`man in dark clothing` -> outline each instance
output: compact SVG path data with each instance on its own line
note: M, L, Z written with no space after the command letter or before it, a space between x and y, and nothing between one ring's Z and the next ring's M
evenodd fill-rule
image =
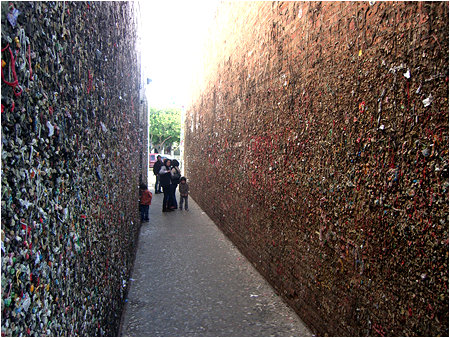
M161 156L159 154L157 157L157 161L154 163L153 170L155 177L156 175L155 190L155 194L162 193L161 188L160 177L159 172L163 163L161 160Z

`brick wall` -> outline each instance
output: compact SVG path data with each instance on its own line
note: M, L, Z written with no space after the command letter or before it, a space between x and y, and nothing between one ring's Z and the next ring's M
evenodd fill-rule
M140 72L135 48L136 32L132 3L122 2L11 2L2 2L2 100L2 182L1 191L2 307L2 336L116 336L133 259L134 246L139 227L138 211L139 155L143 148L138 115ZM14 21L15 9L21 12Z
M185 161L193 197L312 329L319 335L376 335L423 336L448 335L448 2L224 2L219 7L206 49L205 66L197 82L192 103L187 111L185 135L186 152Z

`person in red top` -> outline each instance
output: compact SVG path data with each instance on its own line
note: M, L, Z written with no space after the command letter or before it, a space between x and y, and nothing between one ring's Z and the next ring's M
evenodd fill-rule
M144 183L143 182L140 186L140 201L139 199L140 208L141 222L145 222L149 221L149 207L151 204L152 198L152 194Z

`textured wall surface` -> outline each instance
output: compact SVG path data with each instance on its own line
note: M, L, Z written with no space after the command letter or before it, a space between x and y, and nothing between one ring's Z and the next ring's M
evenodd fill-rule
M140 226L137 211L139 172L139 147L142 141L138 139L139 70L135 48L136 35L132 4L124 2L11 2L2 2L1 20L2 30L2 114L1 238L2 262L2 335L71 336L116 335L133 257L133 246Z
M187 173L193 197L316 333L323 335L378 335L423 336L448 335L448 53L448 3L436 2L234 2L220 4L208 46L207 63L194 99L187 111L185 136Z

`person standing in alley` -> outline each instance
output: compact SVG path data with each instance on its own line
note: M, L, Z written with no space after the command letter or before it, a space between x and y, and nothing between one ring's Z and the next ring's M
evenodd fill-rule
M179 167L179 163L175 158L172 162L171 177L171 185L170 189L171 199L171 203L170 208L173 209L177 209L178 207L177 201L176 198L176 191L177 187L180 182L181 174Z
M162 160L160 155L157 155L157 160L154 164L153 169L154 175L156 176L155 189L155 194L157 194L162 193L161 188L159 172L163 164Z
M140 197L139 201L140 207L141 222L145 222L149 221L149 207L151 204L152 198L152 194L144 183L143 182L140 186Z
M165 159L163 164L159 172L160 179L160 184L162 188L164 194L162 210L164 212L172 211L173 210L169 208L170 199L170 195L171 175L171 162L169 159Z
M188 201L189 187L187 181L185 177L181 177L179 186L180 200L180 210L183 210L183 200L185 205L185 210L188 211Z

